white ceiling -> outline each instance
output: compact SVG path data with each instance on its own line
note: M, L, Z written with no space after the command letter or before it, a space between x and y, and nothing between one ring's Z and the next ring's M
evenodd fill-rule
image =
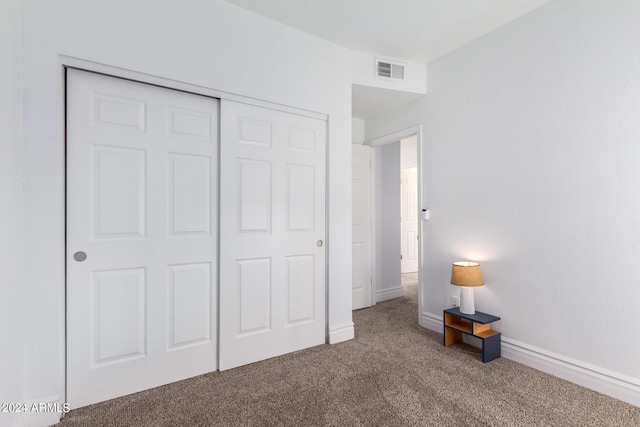
M231 3L300 30L353 50L395 59L424 63L428 63L492 31L546 3L551 0L225 0ZM354 88L354 108L357 103L364 114L371 114L365 110L374 97L365 90ZM390 105L398 101L399 94L389 93ZM387 92L378 92L375 98L380 102L380 96Z

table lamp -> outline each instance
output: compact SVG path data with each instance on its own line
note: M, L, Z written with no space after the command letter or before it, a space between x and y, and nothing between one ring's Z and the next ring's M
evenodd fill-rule
M460 312L464 314L475 314L475 309L473 289L475 287L484 285L481 270L478 262L454 262L452 266L451 285L461 286L460 299Z

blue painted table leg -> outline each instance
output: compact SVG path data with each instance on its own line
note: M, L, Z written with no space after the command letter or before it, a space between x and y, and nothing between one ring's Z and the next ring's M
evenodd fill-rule
M485 363L493 360L497 358L501 357L501 334L498 334L491 337L483 339L482 360Z

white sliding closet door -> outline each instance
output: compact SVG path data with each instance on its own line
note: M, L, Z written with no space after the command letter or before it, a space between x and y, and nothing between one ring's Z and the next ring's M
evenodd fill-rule
M325 154L326 121L233 102L221 101L221 237L222 247L220 255L220 370L227 369L324 343L325 337Z
M218 101L214 99L86 72L68 69L67 107L67 397L72 409L212 371L217 370L217 199Z

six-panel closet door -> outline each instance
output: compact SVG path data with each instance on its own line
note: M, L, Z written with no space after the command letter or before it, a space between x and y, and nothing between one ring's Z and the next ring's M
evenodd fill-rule
M325 343L325 155L326 121L290 113L222 100L221 145L221 184L220 321L220 370L227 369Z
M67 401L75 408L217 370L217 350L218 144L219 101L214 99L77 70L67 71Z

